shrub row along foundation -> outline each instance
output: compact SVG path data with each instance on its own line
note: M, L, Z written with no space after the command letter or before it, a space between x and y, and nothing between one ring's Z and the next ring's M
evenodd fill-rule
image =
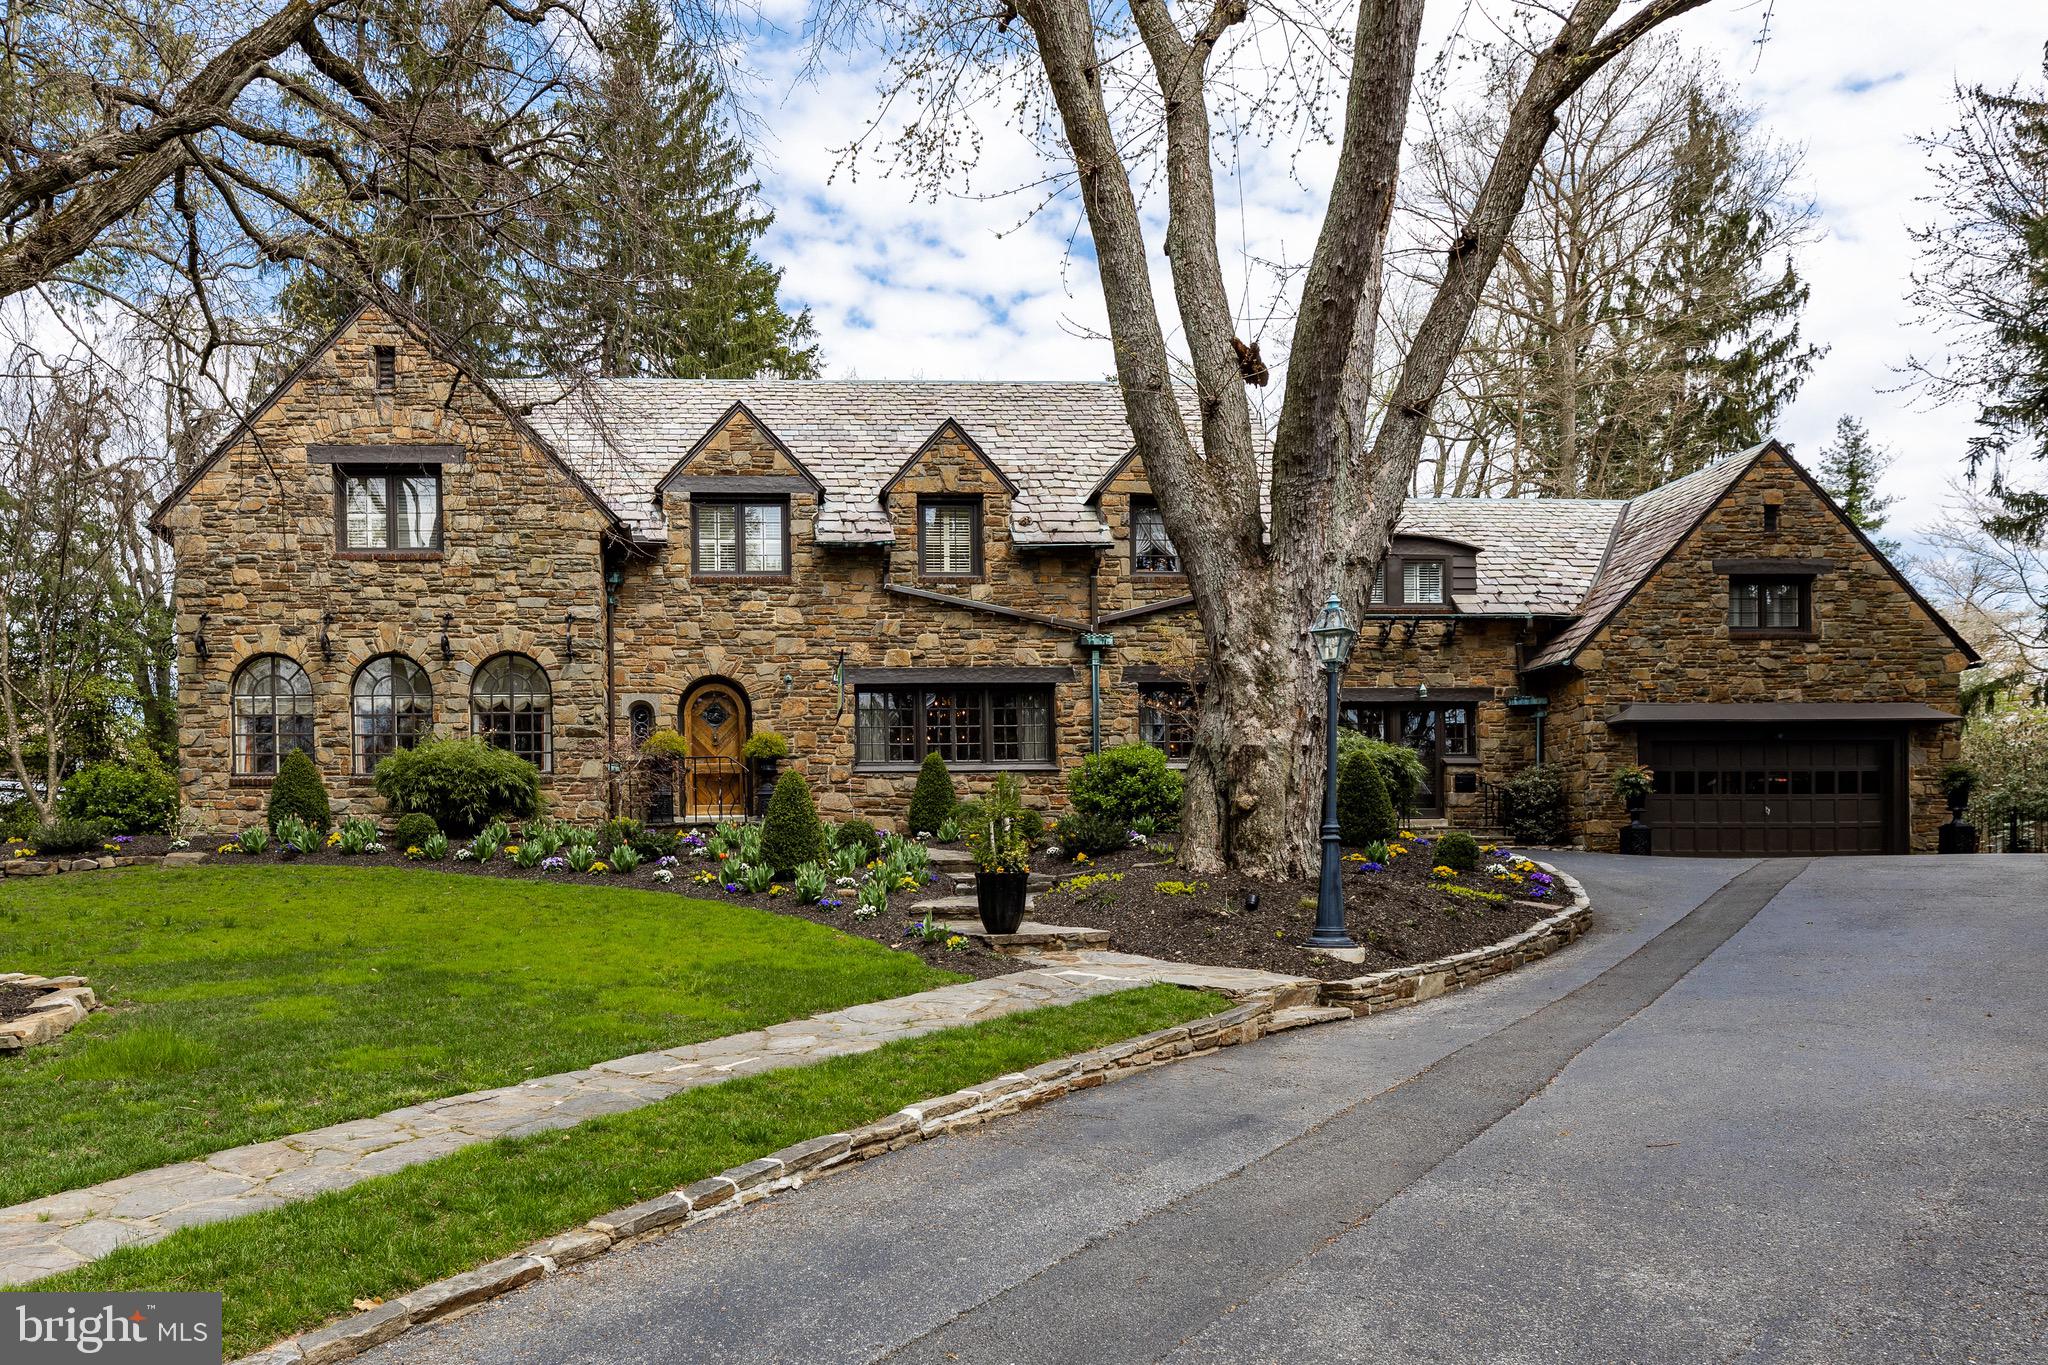
M1219 1014L1033 1068L911 1106L857 1130L809 1139L688 1186L590 1220L582 1226L531 1245L521 1252L442 1281L243 1358L237 1365L317 1365L349 1358L408 1331L610 1250L716 1217L855 1162L959 1130L1184 1057L1204 1055L1278 1031L1338 1016L1334 1010L1282 1010L1273 996L1261 996Z
M1540 864L1570 896L1569 906L1515 935L1489 946L1430 961L1323 984L1319 998L1324 1005L1346 1008L1355 1016L1365 1016L1415 1004L1465 988L1551 954L1582 936L1591 925L1591 908L1582 884L1549 864Z

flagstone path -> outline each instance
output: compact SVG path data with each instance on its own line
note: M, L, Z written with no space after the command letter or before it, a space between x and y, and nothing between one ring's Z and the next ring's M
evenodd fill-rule
M21 1284L90 1262L122 1246L155 1242L179 1228L238 1217L343 1188L492 1139L570 1127L589 1118L630 1111L698 1086L874 1049L894 1040L1160 981L1238 994L1260 991L1280 995L1282 1004L1313 1002L1313 983L1261 972L1180 964L1115 953L1052 953L1032 970L852 1007L692 1045L628 1056L506 1087L452 1096L139 1173L0 1209L0 1286Z

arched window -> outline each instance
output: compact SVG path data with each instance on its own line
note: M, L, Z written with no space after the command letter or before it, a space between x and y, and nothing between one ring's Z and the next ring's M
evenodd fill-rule
M370 659L356 675L352 692L354 749L356 772L366 774L373 772L378 761L399 749L409 749L432 732L432 686L424 669L412 659L398 653Z
M655 727L655 711L651 704L643 701L633 703L628 710L630 739L636 749L651 736Z
M282 655L260 655L245 662L233 680L232 774L239 776L273 776L283 755L295 747L313 756L313 705L307 673L296 661Z
M547 772L551 757L551 690L545 671L532 658L517 654L502 654L487 661L476 673L472 689L473 733L492 745L509 750Z

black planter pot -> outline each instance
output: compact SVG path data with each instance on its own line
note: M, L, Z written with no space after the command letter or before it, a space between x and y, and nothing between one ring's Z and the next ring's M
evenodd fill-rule
M1942 854L1973 854L1979 851L1979 834L1975 826L1963 821L1963 808L1951 807L1951 822L1938 827L1938 852Z
M1653 843L1652 832L1642 817L1647 798L1636 797L1627 799L1627 807L1631 822L1620 832L1619 851L1623 855L1642 856L1651 856Z
M764 818L778 779L781 760L776 758L759 758L751 761L754 777L754 814L756 818Z
M1024 917L1030 874L1027 872L1001 873L977 872L976 877L976 892L979 915L984 929L991 934L1011 934L1016 932Z

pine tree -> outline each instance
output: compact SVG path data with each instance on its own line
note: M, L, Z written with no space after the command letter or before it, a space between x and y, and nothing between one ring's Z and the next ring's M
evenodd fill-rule
M1886 511L1897 499L1877 493L1879 481L1892 460L1888 452L1872 442L1865 424L1850 414L1838 419L1834 442L1822 449L1817 480L1857 527L1864 531L1887 557L1896 558L1900 548L1898 542L1877 535L1887 522Z
M760 205L746 149L723 120L721 85L676 42L654 0L633 0L604 35L604 52L591 82L571 113L586 159L553 226L554 258L568 265L538 291L556 369L607 376L690 377L813 376L819 369L809 312L787 313L776 299L782 273L753 254L774 216Z

